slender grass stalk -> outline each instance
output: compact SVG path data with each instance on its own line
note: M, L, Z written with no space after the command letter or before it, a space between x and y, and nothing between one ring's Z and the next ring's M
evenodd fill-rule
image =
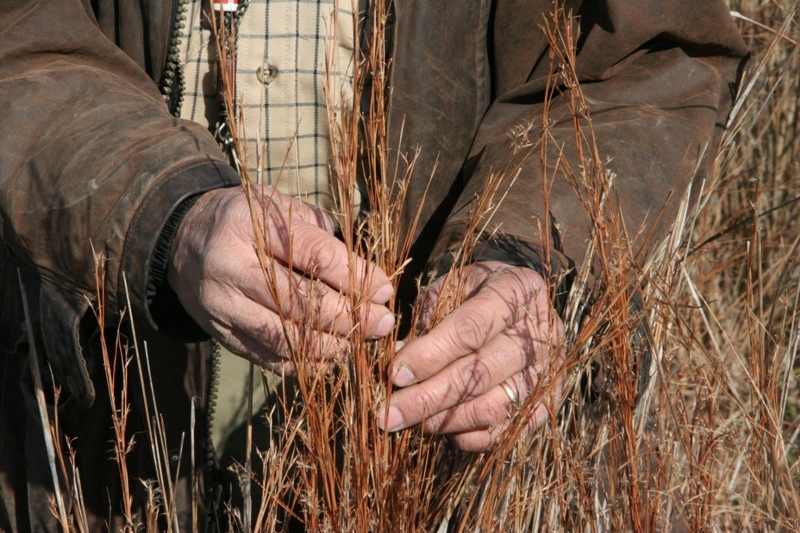
M27 293L21 272L17 270L19 285L22 299L25 322L27 328L29 347L29 363L34 381L36 398L39 411L53 487L55 496L55 501L58 514L59 524L63 531L69 531L69 522L62 492L61 482L57 472L54 439L48 413L47 405L45 399L39 362L34 335L34 329L30 314Z

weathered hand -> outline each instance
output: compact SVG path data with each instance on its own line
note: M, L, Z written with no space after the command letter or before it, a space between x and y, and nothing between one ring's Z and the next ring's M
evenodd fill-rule
M269 287L256 255L256 240L249 207L243 191L237 188L217 190L204 194L186 214L174 239L167 278L186 310L204 330L233 352L261 365L284 365L288 346L279 312L289 319L290 336L308 331L319 345L321 355L332 355L337 351L342 337L352 329L348 291L355 291L367 301L359 307L364 333L369 337L380 337L389 333L395 324L394 316L384 305L392 295L392 286L384 271L357 258L352 278L345 245L333 236L333 225L327 214L302 202L268 189L263 190L258 211L263 230L267 255L274 263L274 284ZM357 280L357 287L351 287L351 279Z
M451 435L456 445L465 450L478 451L489 449L508 423L514 407L510 393L504 389L503 381L520 401L529 396L540 382L548 385L537 393L549 395L555 404L560 397L562 380L561 375L563 326L559 318L552 312L546 283L540 275L531 269L511 266L497 262L484 262L473 265L467 284L468 299L426 334L411 341L399 351L393 364L393 381L400 389L393 392L389 409L382 414L381 425L390 432L422 423L426 432ZM548 406L541 402L534 410L527 427L529 432L541 426L549 416ZM441 289L441 277L423 295L423 309L430 309Z

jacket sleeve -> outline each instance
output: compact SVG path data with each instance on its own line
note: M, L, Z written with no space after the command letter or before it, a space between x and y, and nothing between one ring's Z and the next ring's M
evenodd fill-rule
M613 176L613 193L635 254L652 246L667 224L676 212L679 199L691 179L706 176L713 162L748 52L724 3L718 0L699 2L691 0L585 0L565 3L573 9L576 40L575 70L590 116L599 159ZM480 115L461 175L453 182L458 196L431 255L431 263L441 262L458 246L471 204L482 194L490 177L507 168L521 170L490 223L497 232L495 242L484 249L486 256L541 268L543 242L552 243L551 267L562 271L582 262L591 234L591 220L572 179L559 159L561 153L578 176L583 162L578 154L570 88L562 85L553 94L549 109L546 159L540 157L543 118L552 54L542 28L552 26L551 1L501 0L495 3L483 67L477 54L476 80L489 71L490 103ZM550 223L554 234L545 236L538 232Z
M56 373L82 372L68 367L79 364L78 328L88 308L87 300L96 298L94 252L105 254L105 310L109 317L119 316L126 303L122 272L128 279L132 311L140 322L156 330L147 303L147 280L156 242L176 206L205 191L238 183L236 173L225 163L211 135L200 126L171 117L153 81L99 30L95 20L79 0L0 1L0 116L3 122L0 134L0 237L11 254L40 286L38 298L42 338ZM12 272L2 272L7 291ZM79 390L77 396L86 396L91 391Z

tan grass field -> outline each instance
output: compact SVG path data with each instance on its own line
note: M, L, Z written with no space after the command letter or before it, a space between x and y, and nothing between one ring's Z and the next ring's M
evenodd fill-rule
M585 201L598 229L593 251L607 266L589 295L581 293L581 272L566 308L565 395L558 405L549 401L552 379L545 379L515 415L511 428L491 452L473 455L454 450L446 439L424 436L413 429L388 436L378 428L376 414L389 393L386 376L396 339L369 343L354 329L347 353L324 371L308 362L315 348L309 338L291 338L291 358L297 370L296 395L286 401L285 425L273 428L274 442L263 453L264 473L241 470L246 504L229 511L236 530L281 531L293 512L311 532L554 531L800 531L800 362L796 361L800 336L800 200L800 134L800 22L795 1L728 1L753 55L712 179L692 185L699 201L685 206L660 254L641 266L629 254L613 203L613 185L591 152L591 127L576 133L576 142L588 149L579 174L572 176L577 188L586 187ZM383 187L389 176L413 172L413 160L407 167L389 159L381 118L387 66L377 46L354 75L357 92L368 70L372 75L373 107L366 123L348 110L330 108L341 227L357 229L345 239L353 254L365 253L392 274L404 268L408 246L387 246L397 242L395 201L404 191ZM152 483L154 501L145 516L136 516L129 503L118 506L130 519L127 531L174 529L169 462L162 452L154 455L162 473ZM372 213L364 220L354 218L352 193L361 149L356 133L362 126ZM437 320L458 303L473 238L469 236L432 317ZM643 342L636 329L643 314L651 325L653 372L637 402L636 370ZM500 173L473 216L474 230L485 226L515 170ZM533 438L517 439L534 404L547 402L554 416ZM74 484L61 511L63 529L82 531L79 487ZM123 485L140 481L126 480L124 421L118 417L119 437L116 443ZM641 288L645 312L630 315L631 286ZM576 125L591 126L590 112L576 111ZM272 278L269 258L261 254L265 280ZM149 427L151 441L159 443L159 428ZM372 34L381 40L380 12ZM553 74L569 83L569 68ZM254 223L258 225L257 195L253 195ZM197 496L197 516L202 515L203 497ZM146 374L147 361L142 353L131 364L141 361ZM583 109L576 90L575 110ZM352 299L354 317L361 302ZM245 179L252 192L259 186Z

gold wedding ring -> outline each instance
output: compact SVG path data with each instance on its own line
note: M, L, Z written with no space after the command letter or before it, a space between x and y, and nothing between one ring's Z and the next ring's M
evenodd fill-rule
M500 383L501 388L502 388L510 400L511 404L516 404L517 400L518 400L517 393L507 380Z

